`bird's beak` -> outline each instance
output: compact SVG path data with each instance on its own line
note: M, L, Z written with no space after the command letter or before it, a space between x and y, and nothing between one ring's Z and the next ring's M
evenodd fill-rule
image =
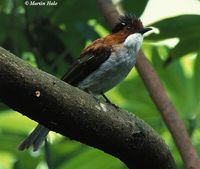
M137 32L143 34L145 33L151 30L152 30L152 28L146 27L142 29Z

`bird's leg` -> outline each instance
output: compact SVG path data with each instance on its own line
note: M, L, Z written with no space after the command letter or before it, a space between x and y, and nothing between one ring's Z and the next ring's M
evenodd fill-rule
M113 103L106 97L104 93L101 93L102 97L104 98L107 103L113 106L117 109L119 109L119 107ZM92 91L88 89L84 89L84 91L92 95L94 99L99 103L97 104L100 104L100 100L96 97L95 96L92 92Z
M107 103L112 104L112 102L106 97L104 93L101 93L102 97L104 98Z
M119 107L113 103L106 97L104 93L101 93L102 97L106 100L105 101L113 106L118 109Z

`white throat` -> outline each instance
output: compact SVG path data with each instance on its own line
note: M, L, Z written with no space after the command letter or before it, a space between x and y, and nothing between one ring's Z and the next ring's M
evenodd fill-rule
M142 44L143 40L143 35L140 33L135 33L130 35L126 38L126 39L124 43L124 45L125 47L133 50L135 52L133 53L138 53L139 50Z

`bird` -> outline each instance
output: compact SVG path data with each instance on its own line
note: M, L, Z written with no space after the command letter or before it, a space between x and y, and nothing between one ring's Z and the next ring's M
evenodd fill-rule
M111 33L104 37L94 40L89 46L85 47L81 53L79 58L74 62L67 72L62 78L62 80L71 85L79 88L83 90L91 93L95 96L102 95L105 97L104 93L111 89L123 80L128 74L134 66L136 62L137 56L143 41L144 34L149 31L153 29L149 27L144 27L140 19L133 14L126 14L120 16ZM24 150L33 147L33 151L37 151L50 131L44 125L38 124L31 134L20 143L18 147L19 150Z

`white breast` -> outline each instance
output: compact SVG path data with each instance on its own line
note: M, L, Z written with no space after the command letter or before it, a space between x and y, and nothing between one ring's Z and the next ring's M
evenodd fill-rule
M136 60L136 57L142 42L141 36L135 36L130 35L123 44L116 45L113 49L112 54L100 67L81 82L78 85L79 88L86 89L90 90L93 94L97 94L103 93L109 90L122 81L128 74L132 68L135 64ZM133 42L133 37L136 41Z

